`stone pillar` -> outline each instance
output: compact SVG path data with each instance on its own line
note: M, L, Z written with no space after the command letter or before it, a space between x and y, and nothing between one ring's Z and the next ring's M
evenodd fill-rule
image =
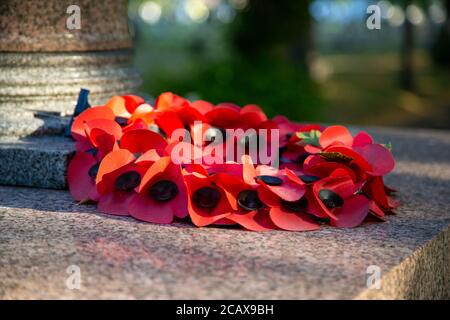
M131 55L132 43L128 32L127 11L127 0L1 0L0 5L0 136L26 136L32 134L52 133L61 132L66 122L62 116L70 114L73 110L80 88L90 89L90 105L103 104L111 95L135 92L142 81L131 65ZM75 22L79 7L80 29L69 29L66 21Z

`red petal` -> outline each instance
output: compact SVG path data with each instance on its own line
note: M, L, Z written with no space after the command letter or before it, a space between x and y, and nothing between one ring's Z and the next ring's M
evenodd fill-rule
M75 200L79 201L87 199L96 200L91 197L96 192L95 180L89 176L88 172L91 167L95 165L97 161L95 157L89 154L81 152L77 152L70 162L68 168L67 175L67 179L69 187L70 192L72 196Z
M88 138L79 136L78 140L76 142L75 147L76 151L80 151L84 152L89 150L93 148L93 146L89 140Z
M395 165L395 162L390 151L386 148L379 144L370 144L358 149L359 153L364 157L371 166L373 170L367 171L371 174L375 176L382 176L387 174L393 170Z
M305 145L304 148L305 152L307 152L311 154L315 154L320 152L323 150L319 147L318 147L311 145Z
M178 117L176 113L171 111L167 111L163 112L157 112L155 115L155 121L156 123L159 127L167 136L167 137L171 138L173 132L178 129L184 129L184 125Z
M149 166L153 164L154 162L158 161L161 157L155 149L150 149L152 150L149 150L143 154L137 159L135 163L140 165Z
M333 144L342 144L347 146L351 146L353 142L353 138L349 131L346 127L337 125L335 126L331 126L326 128L322 133L319 139L319 142L323 149Z
M86 137L84 123L96 119L104 119L115 120L115 115L109 108L105 107L94 107L85 110L79 115L75 118L71 128L72 137L76 140L78 140L80 136L83 137Z
M346 170L337 169L329 177L317 182L318 192L321 189L329 189L334 191L344 199L354 194L358 189L359 184L355 184L351 177L348 175Z
M124 133L120 141L120 146L122 149L126 149L134 153L144 153L151 149L155 149L160 155L164 155L164 151L167 146L166 140L159 134L149 130L141 129L134 130L128 131Z
M320 218L329 218L330 216L329 210L325 210L323 205L321 202L314 193L311 187L307 187L306 190L305 196L308 202L308 206L306 212Z
M373 140L371 136L367 133L363 131L361 131L354 137L352 146L355 147L362 147L366 145L374 143L373 142Z
M241 124L239 110L228 108L230 107L216 107L210 111L205 114L205 121L211 125L218 128L238 128Z
M336 208L335 213L337 220L331 220L331 225L337 227L341 227L348 228L355 227L359 225L363 222L367 215L369 211L369 200L365 196L361 195L356 195L352 197L347 199L346 199L342 208Z
M138 191L140 193L144 193L150 185L155 177L160 174L167 170L168 167L172 164L171 161L170 157L163 157L154 163L146 172L142 178L141 181Z
M135 194L134 192L113 191L106 194L100 196L98 204L98 210L101 212L111 214L113 215L128 216L128 209L129 205Z
M167 224L172 222L174 217L174 213L170 202L162 202L154 201L151 197L140 195L135 195L129 205L129 211L130 215L139 220L154 223L163 224Z
M192 102L191 105L194 108L198 111L203 115L210 111L214 108L214 105L206 101L202 100L197 100L199 101Z
M266 188L275 194L279 197L286 201L296 201L300 199L305 193L305 189L304 185L301 185L291 181L285 178L283 184L279 186L272 186L268 185L261 181L259 183Z
M104 176L117 170L127 165L132 163L135 159L134 155L129 151L125 149L120 149L116 151L113 151L107 155L105 157L100 164L96 180L97 187L100 193L105 193L108 188L108 181L102 181Z
M260 187L258 188L257 189L258 195L261 201L265 204L270 207L278 207L281 205L280 198L275 194L265 187Z
M135 121L140 120L145 123L143 124L139 124L144 127L142 128L147 128L147 123L152 124L153 123L155 118L156 112L153 111L153 107L147 104L142 104L135 109L131 117L130 116L129 122L137 122Z
M383 179L382 177L373 177L368 181L364 187L364 191L368 193L371 199L375 201L376 203L384 209L389 209L388 198L385 192L384 184Z
M270 219L268 212L264 211L251 211L244 214L240 214L236 213L229 216L228 219L235 222L239 224L245 228L252 231L267 231L276 229L276 227Z
M287 177L292 181L296 183L301 185L305 185L305 184L297 175L296 173L291 170L287 168L286 167L285 172Z
M189 215L192 221L195 225L200 227L215 223L215 222L220 220L229 216L233 210L229 203L225 194L223 190L212 185L208 177L197 176L196 174L188 174L184 176L187 189L189 195L188 200L188 209ZM213 187L217 189L221 194L221 198L217 206L211 210L199 208L194 204L191 198L193 193L197 190L204 187Z
M381 217L381 218L385 216L384 212L383 211L375 202L376 201L370 201L369 206L370 211L374 213L376 216Z
M267 117L263 111L259 106L255 105L245 105L240 111L241 118L242 122L246 124L249 127L255 128L256 127L261 123L267 121Z
M160 94L160 96L156 99L155 104L155 108L161 111L169 110L174 109L172 110L177 110L181 109L186 106L189 106L189 102L185 99L181 97L170 92L167 92Z
M179 218L185 218L188 214L188 196L185 184L184 183L182 176L180 176L176 183L178 187L179 191L179 193L175 199L170 203L173 211L174 215Z
M198 111L196 109L189 106L190 107L185 107L178 111L177 115L183 124L187 125L191 125L192 124L196 121L203 121L203 115Z
M343 154L348 157L352 158L352 163L356 164L358 166L363 170L369 172L372 170L372 166L369 163L361 154L354 150L350 147L344 146L339 146L335 145L337 146L331 146L329 147L324 151L329 152L338 152Z
M303 214L294 213L286 211L281 207L275 207L270 209L270 217L274 224L281 229L291 231L305 231L316 230L320 228L320 225L316 223L305 215Z
M144 99L141 98L141 97L134 95L125 95L121 97L124 99L125 105L126 110L131 114L135 111L138 106L145 103Z
M112 136L117 140L121 139L122 133L122 129L118 123L112 120L106 119L95 119L89 121L85 123L85 131L91 142L95 146L97 146L96 137L103 134L108 134Z
M128 111L125 104L125 100L123 97L119 96L113 96L105 105L105 107L109 108L113 112L115 116L120 117L128 118L132 115Z

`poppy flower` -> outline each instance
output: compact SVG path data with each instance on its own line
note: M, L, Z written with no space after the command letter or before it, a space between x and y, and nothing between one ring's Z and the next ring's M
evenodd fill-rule
M361 189L361 184L356 184L346 170L337 169L328 177L315 182L312 190L316 201L320 206L323 211L330 219L330 225L337 227L354 227L360 225L364 220L369 212L369 199L364 195L357 193Z
M204 123L204 118L202 114L194 108L190 106L187 106L182 109L176 111L170 110L162 111L158 111L154 113L154 119L155 123L166 135L170 139L174 131L178 129L186 129L190 134L191 127L197 122Z
M235 176L222 173L215 175L216 180L216 184L226 191L227 197L233 210L226 218L228 220L238 224L249 230L256 231L264 231L276 229L276 227L272 222L269 215L269 208L260 200L256 185L246 183L243 179L236 176Z
M296 183L285 174L285 170L278 170L272 167L263 165L258 166L255 168L250 157L244 155L242 159L243 165L243 179L248 185L259 186L265 188L285 201L297 201L304 195L305 189L303 185Z
M77 151L74 157L69 164L67 174L67 179L70 191L74 199L78 201L92 200L97 201L99 197L95 184L96 177L101 160L110 152L118 147L117 142L121 134L121 129L113 120L101 119L94 119L84 123L84 135L79 134L80 130L75 135L77 139L76 146Z
M106 154L118 147L117 142L122 136L122 131L120 126L114 121L106 119L96 119L88 122L84 123L86 137L85 139L81 138L77 141L76 145L76 149L82 151L94 153L96 155L97 159L101 160Z
M130 152L139 156L152 149L156 150L160 156L163 156L166 148L168 145L167 141L159 134L149 130L145 129L136 129L125 132L120 140L120 146L122 149L126 149L130 151Z
M209 175L205 170L201 173L195 171L190 172L184 171L184 178L188 194L188 210L190 218L195 225L201 227L213 224L228 217L232 213L233 209L230 203L227 195L223 188L217 185L217 177Z
M140 185L142 176L146 169L135 164L136 157L128 149L121 149L111 152L101 161L96 179L97 190L100 195L98 202L98 209L102 212L115 215L129 215L128 209L130 201L132 200L135 193L135 189Z
M125 95L123 96L115 96L110 99L105 105L105 107L109 108L114 114L120 122L120 118L129 119L138 106L146 102L140 97L133 95Z
M190 129L190 126L196 121L204 121L203 114L198 110L192 106L188 100L169 92L165 92L158 97L155 102L155 106L154 121L165 134L170 138L173 132L177 129Z
M351 134L348 129L342 126L331 126L326 128L323 132L318 134L314 137L303 136L301 135L305 150L311 154L317 154L329 161L338 161L349 165L354 165L370 175L375 176L382 176L387 174L393 170L395 163L391 153L388 149L380 144L374 144L371 136L364 132L360 132L354 138Z
M85 125L88 122L92 120L102 119L111 120L115 120L115 115L109 108L105 107L92 107L94 108L89 108L84 111L76 117L74 119L71 129L71 134L75 141L77 141L83 138L86 138Z
M310 153L305 150L306 145L302 144L298 134L305 132L317 131L318 133L321 128L321 125L297 125L298 127L297 134L291 132L288 134L288 138L283 147L280 143L280 168L288 168L292 170L301 169L305 160L310 154ZM280 131L280 142L283 138L283 135Z
M155 108L159 111L165 111L169 110L173 111L177 111L189 106L190 105L188 100L182 97L170 92L163 92L165 93L161 93L155 101Z
M69 163L67 173L67 179L70 192L73 198L77 201L83 201L90 200L97 201L99 197L96 187L95 181L100 163L99 162L94 155L84 152L76 152L74 156Z
M154 163L145 173L138 188L137 194L135 194L128 207L130 215L137 219L144 221L164 224L173 222L174 217L182 218L186 217L188 213L187 204L187 191L183 179L180 166L171 162L170 157L162 157Z
M199 100L192 102L190 105L203 115L210 111L214 108L214 105L212 103L203 100Z
M369 197L372 200L371 209L377 216L382 217L384 216L383 211L389 212L397 207L398 203L391 198L386 191L386 188L383 181L383 177L370 177L367 181L363 187L363 190Z
M204 114L204 120L212 126L221 129L235 129L240 128L244 129L253 128L262 128L267 127L274 128L278 128L275 122L269 120L260 107L256 105L247 105L241 108L233 104L219 104Z
M269 190L265 188L258 188L258 194L261 200L270 208L269 211L270 218L274 225L283 230L294 231L307 231L319 229L320 225L314 221L310 212L311 210L311 205L306 194L296 201L286 201Z
M237 224L249 230L260 231L278 229L293 231L317 230L324 222L334 227L356 227L370 216L382 221L399 203L392 198L393 190L384 185L383 177L393 170L395 163L390 150L383 145L375 143L369 134L362 131L354 136L346 127L337 125L326 127L320 125L296 123L281 115L270 120L259 106L250 104L241 108L233 103L212 104L202 100L192 102L167 91L156 99L154 108L136 95L113 96L104 106L87 109L74 119L71 130L77 152L69 164L67 177L71 195L78 201L90 200L98 201L98 209L102 212L118 215L130 215L139 220L156 223L171 223L174 219L189 216L196 226ZM240 129L245 135L226 135L228 129ZM275 165L273 158L279 158L279 169L266 164ZM180 136L172 136L177 129L182 129ZM248 128L255 131L249 136Z

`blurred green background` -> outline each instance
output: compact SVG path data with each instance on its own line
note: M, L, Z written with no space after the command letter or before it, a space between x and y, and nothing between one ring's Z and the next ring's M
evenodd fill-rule
M337 0L129 0L130 29L135 41L136 53L135 63L144 75L143 91L152 98L165 91L171 91L192 99L205 99L214 103L233 102L241 105L252 103L260 104L269 115L282 114L301 122L316 121L338 123L443 128L450 129L450 0L399 0L395 1ZM365 23L370 14L366 11L369 5L377 5L380 11L381 29L369 30Z

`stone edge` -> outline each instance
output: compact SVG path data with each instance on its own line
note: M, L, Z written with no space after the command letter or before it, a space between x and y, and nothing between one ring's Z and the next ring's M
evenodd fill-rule
M389 271L390 272L381 278L381 287L379 290L375 289L366 289L357 295L354 299L359 300L373 299L378 300L423 300L421 299L445 300L450 299L450 256L449 252L450 234L450 227L448 227L424 245L418 248L409 256Z

